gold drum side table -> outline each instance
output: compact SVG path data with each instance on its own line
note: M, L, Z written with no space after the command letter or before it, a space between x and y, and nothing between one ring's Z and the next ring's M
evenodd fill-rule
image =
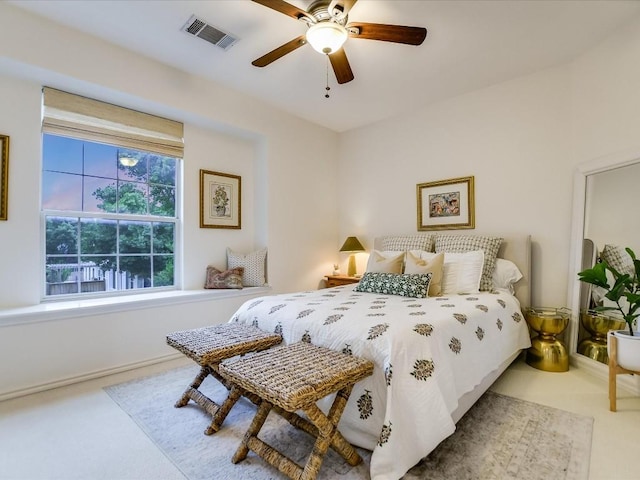
M568 325L570 318L571 311L566 308L530 307L523 310L528 324L537 334L531 341L532 345L526 352L526 362L531 366L540 370L552 372L565 372L569 370L569 357L565 345L555 337L562 333Z
M581 312L580 318L583 326L591 336L581 341L577 349L578 353L605 364L609 363L607 348L607 334L609 330L621 330L626 328L626 322L622 319L591 310Z

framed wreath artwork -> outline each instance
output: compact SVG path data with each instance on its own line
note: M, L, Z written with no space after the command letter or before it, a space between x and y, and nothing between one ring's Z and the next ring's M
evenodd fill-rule
M206 170L200 170L200 228L216 228L241 229L241 176Z
M453 229L470 229L475 228L474 201L474 177L470 176L417 184L417 226L419 231Z

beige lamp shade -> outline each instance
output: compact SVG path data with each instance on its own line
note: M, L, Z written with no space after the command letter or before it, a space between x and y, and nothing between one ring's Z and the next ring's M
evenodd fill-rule
M356 237L352 236L347 238L344 243L339 252L351 252L349 259L348 267L348 271L347 275L351 277L356 276L356 269L355 252L360 252L365 250L361 243Z

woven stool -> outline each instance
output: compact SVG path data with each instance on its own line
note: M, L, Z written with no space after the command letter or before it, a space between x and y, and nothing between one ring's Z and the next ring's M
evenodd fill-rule
M243 460L251 450L292 479L312 480L316 478L325 454L330 446L353 466L363 461L352 445L347 442L336 428L355 383L373 373L373 365L370 361L306 343L301 342L253 354L242 359L226 361L220 365L219 373L230 381L233 392L243 393L250 392L260 397L261 401L256 415L232 459L233 464ZM299 465L257 437L269 413L273 409L295 426L316 437L316 442L304 467ZM338 392L327 417L316 405L317 401L334 392ZM296 410L303 410L310 422L296 414Z
M213 417L210 425L203 433L210 435L218 431L224 420L240 396L239 392L231 392L220 406L197 389L207 376L211 375L219 381L229 389L230 387L218 372L218 367L221 361L235 356L266 349L281 342L282 339L280 335L265 332L255 327L236 323L227 323L213 326L174 332L166 336L167 344L178 350L201 366L201 370L179 400L175 404L176 408L185 406L191 399Z

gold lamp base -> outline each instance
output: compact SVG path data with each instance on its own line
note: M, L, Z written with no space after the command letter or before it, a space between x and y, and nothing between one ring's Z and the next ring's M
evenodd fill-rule
M351 254L349 257L348 266L347 276L351 277L355 277L356 273L356 263L355 254Z
M564 331L568 325L570 316L570 310L563 308L559 309L553 308L529 308L524 312L529 325L538 335L531 340L532 346L527 350L526 359L527 364L540 370L551 372L565 372L569 370L569 356L565 346L561 341L556 339L556 335L558 335Z

